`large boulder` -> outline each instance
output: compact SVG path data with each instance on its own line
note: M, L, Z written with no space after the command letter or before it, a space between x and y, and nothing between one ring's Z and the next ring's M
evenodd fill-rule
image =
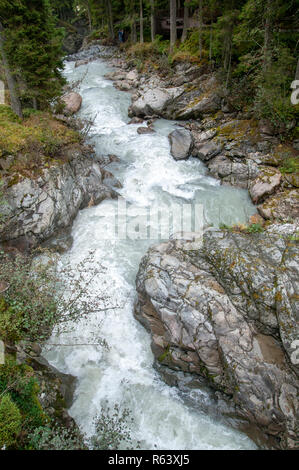
M281 222L295 221L299 222L299 199L298 190L294 189L292 190L286 190L278 193L266 199L264 203L258 206L258 210L262 217L269 220L275 220Z
M214 158L210 159L207 163L210 172L213 176L222 180L222 182L228 184L242 188L247 189L251 181L256 178L259 173L259 166L255 162L250 159L242 159L242 161L236 161L222 154L217 156Z
M114 82L114 86L118 89L122 91L130 91L132 89L131 84L123 80L119 80L119 81Z
M64 110L65 114L69 114L72 115L79 111L81 107L82 103L82 98L80 94L75 92L72 92L68 93L62 97L62 102L63 102L65 106Z
M177 129L169 134L169 138L171 149L171 154L175 160L180 160L185 159L189 157L192 149L192 137L190 132L186 129Z
M70 225L80 209L90 204L96 204L107 198L114 196L114 192L105 185L108 173L101 169L100 165L91 158L83 154L81 149L69 151L69 161L63 164L59 162L48 168L41 169L40 176L35 179L26 178L14 184L5 190L4 199L0 211L5 217L5 222L0 227L0 241L25 249L35 247Z
M263 435L270 446L278 448L296 448L296 423L298 411L298 353L296 356L296 322L299 309L296 293L298 289L299 269L296 243L290 239L294 226L287 226L278 233L273 229L261 234L247 234L216 230L206 232L201 249L190 249L189 243L181 240L174 240L152 248L142 260L136 282L138 295L134 316L150 331L152 338L152 348L158 367L165 377L172 376L172 383L189 392L188 397L198 407L203 406L194 390L204 381L212 390L217 390L218 406L225 401L226 407L219 408L228 416L246 422L252 427L251 436Z
M135 70L133 70L129 72L126 75L126 80L131 81L135 83L137 82L138 78L138 72Z
M177 108L177 112L172 116L178 119L185 119L183 120L192 119L196 119L202 117L203 115L216 113L221 107L221 100L217 93L211 92L208 96L202 95L197 96L190 102L184 107L185 102L181 101L176 102Z
M272 194L279 186L281 181L282 176L279 170L272 167L262 167L259 174L257 178L252 181L249 186L249 192L252 199L255 204L259 202L267 196Z
M155 88L147 91L134 102L131 106L131 112L132 114L140 117L145 116L149 116L153 115L164 116L165 109L169 103L173 101L175 97L179 96L183 91L181 88L171 88L167 89L159 88Z

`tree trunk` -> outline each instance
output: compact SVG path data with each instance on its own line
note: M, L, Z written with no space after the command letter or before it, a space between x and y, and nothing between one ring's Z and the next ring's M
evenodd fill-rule
M203 23L203 15L202 11L203 7L203 0L199 0L199 47L200 59L202 59L203 41L202 41Z
M134 14L131 19L131 41L132 43L136 43L137 41L137 33L136 22L136 18Z
M113 22L112 9L111 0L106 0L106 5L108 20L108 26L110 39L114 40L115 37L114 32Z
M89 27L89 31L92 32L92 20L90 6L89 1L87 1L86 4L87 11L88 17Z
M155 0L150 0L151 8L151 41L153 42L155 38L155 28Z
M143 0L140 0L140 43L143 43L144 41L144 30L143 9Z
M36 97L35 96L32 100L33 109L38 110L38 105Z
M296 72L295 76L295 80L299 80L299 60L298 58Z
M212 59L212 50L213 34L213 28L211 23L210 31L209 48L209 60L211 63Z
M271 62L271 28L272 24L271 19L271 0L267 0L265 14L265 20L264 41L264 53L263 68L264 72L266 72Z
M187 37L187 33L189 24L189 8L188 4L185 4L184 7L184 13L183 30L181 40L183 42L185 41Z
M170 50L173 51L174 46L177 39L177 34L176 15L176 0L170 0Z
M0 21L0 51L2 58L5 74L10 95L11 106L13 111L21 118L23 117L21 103L18 95L17 90L16 82L11 72L9 64L7 58L4 45L5 40L4 33L4 29Z

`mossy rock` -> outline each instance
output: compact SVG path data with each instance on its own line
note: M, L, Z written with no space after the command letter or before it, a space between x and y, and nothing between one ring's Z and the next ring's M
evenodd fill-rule
M252 119L250 120L236 120L218 127L217 130L217 135L230 141L241 141L250 139L254 144L260 140L260 134L258 128L258 124L256 120Z
M297 188L299 188L299 172L295 173L289 173L284 174L284 178L288 183Z

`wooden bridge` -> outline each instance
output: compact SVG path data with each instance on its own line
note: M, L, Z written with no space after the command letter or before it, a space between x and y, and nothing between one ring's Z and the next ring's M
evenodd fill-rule
M156 33L165 36L170 36L170 23L169 10L159 10L156 15L155 23L156 29ZM177 26L177 33L179 37L182 34L184 22L184 9L178 9L177 12L177 18L176 22ZM198 27L199 25L198 19L189 16L188 21L188 28Z

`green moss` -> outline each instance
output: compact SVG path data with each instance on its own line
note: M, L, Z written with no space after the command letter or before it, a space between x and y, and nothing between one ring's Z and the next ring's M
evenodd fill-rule
M163 362L168 358L170 358L171 360L170 345L168 345L165 350L158 358L158 360L161 364Z
M257 121L253 120L240 120L242 121L233 122L229 124L217 128L217 135L220 137L224 137L228 140L235 140L239 141L244 138L248 139L249 138L253 141L258 141L259 137L258 126Z
M5 364L0 365L0 395L9 389L9 394L12 401L19 409L21 416L22 430L25 438L27 433L32 431L35 427L44 425L48 420L48 419L41 406L38 398L39 390L39 386L34 374L34 370L29 366L25 364L18 364L13 356L9 355L6 355L5 360ZM18 445L22 445L20 441Z
M5 394L0 400L0 450L5 446L6 449L12 447L15 443L17 437L21 430L21 424L22 420L20 410L12 400L9 394Z
M10 174L17 173L24 174L26 177L34 168L38 169L50 159L63 157L62 149L66 146L80 142L80 135L75 131L70 129L47 113L43 113L30 110L25 114L26 118L22 121L6 106L0 104L0 125L1 129L0 138L0 158L8 155L12 155L16 157L9 170ZM20 153L24 158L19 158Z
M282 173L287 174L294 173L298 173L299 171L299 158L294 158L296 157L292 158L286 158L283 163L283 165L279 168L281 172Z

